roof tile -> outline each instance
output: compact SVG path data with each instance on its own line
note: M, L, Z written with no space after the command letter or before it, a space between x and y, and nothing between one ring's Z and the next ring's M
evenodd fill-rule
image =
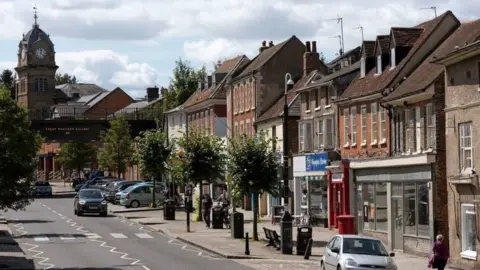
M448 15L455 16L449 11L434 19L423 23L415 27L424 29L422 33L408 53L397 65L395 69L391 69L387 66L380 75L376 75L376 70L372 69L363 79L357 76L343 93L339 99L340 101L346 99L354 98L371 95L379 92L388 87L393 80L394 80L398 73L417 51L441 21Z
M480 20L476 21L462 24L417 68L396 90L385 98L386 101L389 101L407 96L423 91L439 77L444 72L444 66L442 65L431 63L437 57L448 53L454 50L457 45L474 42L476 38L480 35Z
M371 57L375 56L375 49L376 41L363 41L363 45L366 56L367 57Z
M392 29L391 29L395 43L396 47L412 47L423 32L423 28L412 28L396 27L392 27Z

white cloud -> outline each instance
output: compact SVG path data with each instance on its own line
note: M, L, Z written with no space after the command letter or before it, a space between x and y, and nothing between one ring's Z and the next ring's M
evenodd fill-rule
M254 52L250 50L250 46L246 46L240 42L233 40L228 40L223 38L221 39L216 39L212 41L208 41L204 40L189 42L185 42L183 47L185 56L187 59L199 61L208 65L219 60L225 60L222 58L245 54L251 54Z

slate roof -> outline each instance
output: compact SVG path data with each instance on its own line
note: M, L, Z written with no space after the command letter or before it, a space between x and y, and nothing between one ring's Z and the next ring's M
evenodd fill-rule
M396 27L392 27L391 32L392 35L395 42L395 46L400 47L412 47L420 36L422 34L423 30L422 28L412 28Z
M381 35L377 36L377 40L375 41L379 43L381 52L384 53L389 52L389 48L390 36L388 35ZM377 44L375 44L374 56L375 55L379 55L379 52L375 51L377 50Z
M437 64L431 62L438 56L445 55L452 51L454 51L456 46L460 45L469 44L473 42L480 37L480 20L461 24L434 52L396 89L383 100L388 101L420 93L424 91L438 78L444 73L444 66Z
M325 65L330 68L338 64L340 60L347 58L351 56L359 55L361 51L361 47L359 46L358 46L346 52L341 56L339 56L335 58Z
M283 115L284 99L284 95L281 95L280 97L272 106L256 119L256 123L265 121L274 118L279 117ZM290 107L294 101L297 97L297 90L302 88L306 86L306 85L310 80L312 78L319 72L315 70L311 72L306 76L304 76L298 80L295 84L292 89L287 92L287 102Z
M182 105L178 106L164 113L167 114L178 112L184 109L184 107L185 106Z
M75 84L67 84L57 85L55 88L62 91L67 97L72 97L73 92L74 93L78 93L80 97L85 96L96 94L103 92L107 92L109 91L95 84L81 83L77 83Z
M258 70L264 65L283 48L285 44L294 39L298 39L295 35L294 35L287 40L266 49L256 56L250 63L236 78L241 78L247 76L253 72Z
M160 96L160 97L154 100L149 102L146 100L144 100L136 101L117 111L112 114L125 113L130 113L143 109L147 107L163 100L162 96Z
M321 85L331 81L333 81L340 77L347 75L360 69L360 61L358 61L350 65L330 74L323 76L319 74L316 75L306 87L312 87ZM297 92L301 91L301 89L300 88ZM341 87L340 90L344 90Z
M185 101L184 106L186 108L200 103L210 98L220 99L224 99L226 96L225 90L223 86L229 75L239 64L243 60L241 59L246 59L246 56L242 55L225 61L217 68L216 73L228 73L221 82L217 82L215 86L212 86L207 89L198 89Z
M47 34L41 29L40 28L38 24L34 24L32 28L25 34L20 42L20 43L24 45L28 48L32 47L33 44L40 40L45 40L47 41L49 45L51 50L54 51L54 45L50 38L48 34Z
M53 112L53 118L66 118L64 117L74 118L78 116L81 116L88 110L89 106L83 105L62 104L58 104L58 105L53 106L54 111Z
M371 57L375 56L375 49L376 41L363 41L363 48L365 52L366 57Z
M395 79L399 72L418 50L434 30L446 16L454 16L451 11L447 11L447 12L430 21L427 21L415 27L416 28L422 28L423 31L405 57L397 64L396 68L392 69L389 66L385 67L381 75L375 75L376 71L375 69L370 70L363 79L358 76L350 83L350 85L343 93L337 101L366 96L380 92L389 86L391 82ZM383 48L382 42L380 43Z

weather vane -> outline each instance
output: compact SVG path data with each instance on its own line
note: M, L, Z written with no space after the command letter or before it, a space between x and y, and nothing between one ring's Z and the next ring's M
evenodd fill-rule
M34 12L34 25L37 26L38 24L37 25L38 14L38 10L36 6L36 4L33 8Z

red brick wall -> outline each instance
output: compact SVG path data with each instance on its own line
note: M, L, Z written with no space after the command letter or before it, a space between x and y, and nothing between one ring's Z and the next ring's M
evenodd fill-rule
M85 114L89 119L94 119L105 118L109 115L114 113L119 110L124 108L132 103L133 103L133 99L127 94L123 91L119 89L115 89L108 95L99 102L89 109Z

